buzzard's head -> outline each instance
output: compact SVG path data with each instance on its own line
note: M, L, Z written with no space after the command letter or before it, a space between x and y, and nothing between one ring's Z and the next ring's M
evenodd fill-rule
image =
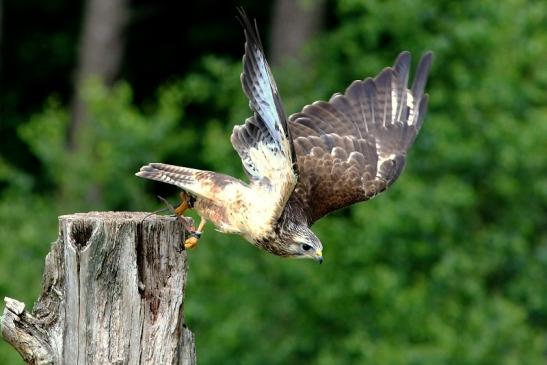
M323 260L322 252L323 248L322 244L315 234L304 224L289 224L279 231L279 239L287 251L287 257L296 258L307 258L315 260L321 264Z

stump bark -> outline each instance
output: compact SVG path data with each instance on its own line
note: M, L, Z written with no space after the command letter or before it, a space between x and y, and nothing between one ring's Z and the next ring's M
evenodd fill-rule
M59 237L47 255L43 280L43 292L31 312L26 311L24 303L5 297L6 305L1 319L2 335L21 355L28 364L163 364L192 365L196 363L194 336L184 323L184 291L187 274L187 253L181 249L184 236L183 224L173 218L153 215L146 218L146 213L104 212L94 212L61 216L59 220Z

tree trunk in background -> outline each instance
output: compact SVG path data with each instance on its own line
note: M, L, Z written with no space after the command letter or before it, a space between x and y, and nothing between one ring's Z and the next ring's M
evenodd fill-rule
M1 81L2 69L2 50L3 30L3 0L0 0L0 79ZM2 87L2 86L0 83L0 91Z
M101 364L196 365L194 336L184 323L184 291L187 278L187 253L180 250L184 241L184 228L182 223L172 218L136 212L93 212L91 213L66 215L59 218L59 237L47 255L43 281L43 292L31 311L25 310L25 304L10 298L5 298L6 306L1 319L2 337L16 349L28 364L83 365Z
M301 56L300 51L305 44L314 36L318 33L321 28L325 5L325 0L276 0L274 4L271 38L271 59L273 65L280 65L288 59Z
M123 33L128 13L128 0L87 0L85 10L83 27L80 42L79 62L75 82L75 89L72 110L72 119L68 139L68 146L71 151L77 151L80 145L80 135L86 120L86 110L81 98L81 87L90 76L98 77L106 83L112 83L118 73L125 43Z

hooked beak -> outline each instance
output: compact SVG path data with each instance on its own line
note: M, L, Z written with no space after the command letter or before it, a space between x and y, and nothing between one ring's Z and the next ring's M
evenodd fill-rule
M318 264L322 264L323 260L322 250L316 250L316 260L320 263Z

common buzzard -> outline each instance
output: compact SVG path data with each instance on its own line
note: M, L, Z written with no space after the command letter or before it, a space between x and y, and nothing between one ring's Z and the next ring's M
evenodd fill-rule
M246 40L241 79L243 90L248 98L253 115L242 124L234 127L231 142L241 159L245 171L249 179L248 183L220 173L158 163L151 163L141 168L137 176L172 184L181 188L183 201L176 211L180 215L189 207L195 209L202 219L193 237L184 242L187 248L194 247L207 220L211 221L220 232L238 234L255 245L280 257L309 258L322 262L322 244L309 226L328 213L355 203L368 200L387 189L400 176L405 163L407 151L412 144L422 124L427 107L428 97L424 90L432 58L432 52L425 53L420 60L411 89L407 88L411 58L409 52L401 52L393 67L387 67L374 78L354 81L343 94L337 92L328 101L317 101L287 118L273 77L266 60L256 26L241 12L241 19Z

